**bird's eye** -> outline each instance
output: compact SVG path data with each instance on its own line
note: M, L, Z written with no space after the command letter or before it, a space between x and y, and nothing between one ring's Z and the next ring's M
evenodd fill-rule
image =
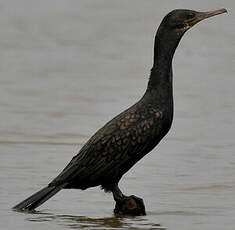
M184 24L175 24L174 27L176 29L180 29L184 28Z
M191 19L196 15L192 12L189 12L186 16L186 19Z
M176 26L175 27L179 29L183 27L183 25L181 24L176 24Z

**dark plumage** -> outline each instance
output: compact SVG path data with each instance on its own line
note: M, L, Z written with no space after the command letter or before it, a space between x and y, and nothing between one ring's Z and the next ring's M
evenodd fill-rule
M118 183L121 178L133 165L154 148L167 133L171 127L173 116L173 101L172 78L172 59L176 48L181 38L185 32L195 24L205 18L226 12L226 10L222 9L217 11L202 13L189 10L175 10L166 15L159 27L155 38L154 55L154 62L147 89L143 97L135 104L114 118L94 134L64 169L49 185L14 207L17 210L31 210L37 207L59 191L66 188L87 189L87 188L100 185L106 191L112 192L115 200L117 201L125 198L118 187Z

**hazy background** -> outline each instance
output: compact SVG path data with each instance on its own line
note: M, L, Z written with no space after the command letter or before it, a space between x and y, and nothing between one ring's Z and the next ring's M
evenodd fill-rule
M0 2L0 160L0 229L7 229L91 229L140 229L205 230L233 230L235 223L235 140L235 80L234 76L235 66L235 0L203 0L167 0L163 1L151 0L144 1L136 0L123 1L105 0L86 0L80 1L44 0L36 1L10 0ZM45 185L58 174L94 132L115 115L137 101L145 91L152 62L154 34L161 20L170 10L177 8L186 8L205 11L226 7L229 13L202 22L186 33L175 55L174 62L174 83L175 115L172 129L160 145L142 160L129 172L123 178L120 184L125 194L134 194L144 198L148 216L132 218L114 218L112 212L114 205L111 194L105 194L97 188L85 191L73 190L62 191L38 209L38 214L24 214L11 211L11 207Z

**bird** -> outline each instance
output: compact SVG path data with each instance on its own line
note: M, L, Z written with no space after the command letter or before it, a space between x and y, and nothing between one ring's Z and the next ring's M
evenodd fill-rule
M118 185L122 176L155 147L169 131L172 125L174 109L173 96L173 84L172 79L173 75L172 66L172 60L176 49L185 32L199 22L207 18L227 12L226 8L213 11L201 12L185 9L175 9L166 15L163 19L158 28L155 36L153 65L151 69L146 91L139 101L118 115L108 122L92 136L59 174L48 185L13 207L17 211L28 211L33 210L63 189L78 189L85 190L91 187L99 186L106 192L111 192L116 202L124 200L127 196L123 194Z

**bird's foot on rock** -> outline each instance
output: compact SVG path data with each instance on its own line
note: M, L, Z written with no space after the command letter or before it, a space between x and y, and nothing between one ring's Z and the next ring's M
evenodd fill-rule
M115 206L114 213L118 215L146 215L144 201L143 203L143 199L133 195L129 196L126 196L119 200L116 200L116 204Z

